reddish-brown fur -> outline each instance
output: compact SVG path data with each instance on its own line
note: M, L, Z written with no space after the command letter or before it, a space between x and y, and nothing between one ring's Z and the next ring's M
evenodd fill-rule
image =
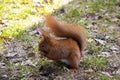
M39 32L41 33L43 37L41 41L39 43L39 48L40 54L50 59L55 60L67 60L67 61L73 70L78 68L78 66L80 59L81 58L83 54L82 53L84 49L86 41L85 33L83 28L75 25L74 26L71 24L65 23L61 23L55 20L54 17L49 15L50 16L46 16L46 23L49 28L50 26L50 28L56 36L68 37L66 38L68 39L65 39L57 40L50 36L47 32L40 28L39 27Z
M78 44L80 49L82 57L84 55L83 52L85 48L86 44L86 38L85 29L83 27L73 24L60 22L56 20L53 16L49 15L48 15L44 17L46 18L45 22L47 26L48 27L49 27L54 34L59 37L64 37L71 38L76 41L77 41Z

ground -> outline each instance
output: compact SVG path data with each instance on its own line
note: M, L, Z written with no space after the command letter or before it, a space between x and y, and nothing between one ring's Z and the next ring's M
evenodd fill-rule
M1 36L0 53L0 80L34 80L38 79L43 80L120 80L120 28L120 4L119 0L75 0L57 9L52 14L57 17L58 20L71 23L77 24L82 26L86 29L87 39L87 47L85 51L85 55L81 60L79 66L79 68L76 73L71 73L64 63L52 61L44 57L40 57L38 53L38 43L41 38L40 34L36 33L36 29L37 25L44 26L44 22L38 17L37 18L30 15L28 17L29 12L29 8L27 8L26 13L22 14L21 12L16 18L14 15L9 16L5 18L5 16L0 20L0 26L1 24L4 28L11 23L13 22L14 23L14 27L12 24L12 28L8 28L0 35L3 36L8 35L11 37L6 37L2 38ZM29 29L25 27L23 31L20 33L17 33L16 29L19 31L19 29L22 30L19 27L12 31L16 33L6 33L10 30L16 26L24 26L29 25L33 27L29 28ZM10 22L8 24L2 20L3 19L5 19ZM21 15L25 15L23 16L22 16L23 22L22 20L18 20ZM16 21L17 19L18 21L19 22L14 22L12 21ZM3 29L3 28L0 28L0 32ZM29 21L33 22L34 24L30 23ZM25 3L21 3L23 4L27 4L27 2ZM20 25L22 24L21 23L27 23L25 24ZM40 16L44 13L40 13L42 14L38 16ZM16 19L11 19L14 17ZM38 20L40 22L35 22ZM27 18L25 18L26 16L27 14Z

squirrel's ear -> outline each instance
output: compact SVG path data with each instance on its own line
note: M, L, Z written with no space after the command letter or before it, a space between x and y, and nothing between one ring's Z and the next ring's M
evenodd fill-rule
M41 35L45 37L49 37L49 35L46 31L41 28L37 28L37 30L39 33Z
M42 28L37 28L37 32L38 31L40 35L42 35L44 31L43 30Z

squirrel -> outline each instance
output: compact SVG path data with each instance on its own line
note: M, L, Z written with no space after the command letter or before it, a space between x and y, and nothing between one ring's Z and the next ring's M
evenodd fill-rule
M39 32L43 37L41 41L40 41L38 45L39 49L41 55L47 57L48 59L64 61L68 64L70 65L71 69L71 70L76 71L78 68L79 63L82 56L84 55L83 52L85 48L86 44L86 38L85 29L83 27L73 24L61 22L56 20L54 16L50 15L46 15L48 16L45 16L45 22L46 26L50 28L50 29L54 34L55 36L60 37L65 37L65 39L56 40L55 38L51 37L49 33L41 28L39 28Z

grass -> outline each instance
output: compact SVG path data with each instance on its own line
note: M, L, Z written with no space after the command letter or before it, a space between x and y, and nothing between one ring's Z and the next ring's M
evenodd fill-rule
M12 72L8 73L10 72L6 73L10 75L7 76L11 79L15 79L19 78L24 80L25 79L26 79L29 74L35 72L38 68L39 70L40 66L44 65L49 63L49 61L45 59L41 59L39 58L38 60L38 58L30 61L35 64L33 65L25 64L22 62L12 63L14 62L8 62L7 60L3 60L6 61L7 65L7 69ZM0 76L2 75L1 73Z
M0 12L1 14L0 15L3 20L7 20L9 24L9 26L8 24L6 29L5 27L5 29L0 36L3 36L14 37L24 30L27 29L27 28L33 26L31 25L36 23L34 22L30 22L27 18L28 15L32 15L32 12L34 8L33 6L30 6L34 4L30 1L20 0L22 1L16 0L3 0L5 1L0 1L0 4L3 4L1 5L2 9L1 7Z
M9 69L13 72L9 75L10 79L15 79L13 78L18 77L22 78L27 77L28 73L29 75L30 73L35 71L36 69L36 67L32 66L26 66L21 63L16 63L18 64L11 64L8 66L8 70ZM15 72L18 72L16 75Z
M107 63L108 59L104 57L98 56L86 56L83 60L84 66L87 67L91 68L95 70L100 70L104 68Z
M48 4L43 1L41 1L41 4L47 5L42 7L39 7L35 5L38 3L36 3L31 0L3 0L5 1L0 0L0 16L2 20L3 22L3 20L7 20L8 22L7 28L6 28L2 31L1 32L0 36L14 37L18 35L25 30L31 27L33 27L33 25L37 25L35 24L40 22L40 20L37 20L44 14L49 14L53 12L54 11L53 8L56 9L62 5L58 3L60 0L56 1L56 3L51 3L49 2ZM35 17L39 18L33 21L32 19L36 18ZM34 17L33 18L29 19L30 17ZM2 25L2 29L4 26L5 25ZM4 24L6 24L5 22ZM1 27L0 29L1 31Z
M112 78L106 75L99 73L99 75L98 80L113 80L115 78ZM97 79L96 78L96 80L97 80Z

